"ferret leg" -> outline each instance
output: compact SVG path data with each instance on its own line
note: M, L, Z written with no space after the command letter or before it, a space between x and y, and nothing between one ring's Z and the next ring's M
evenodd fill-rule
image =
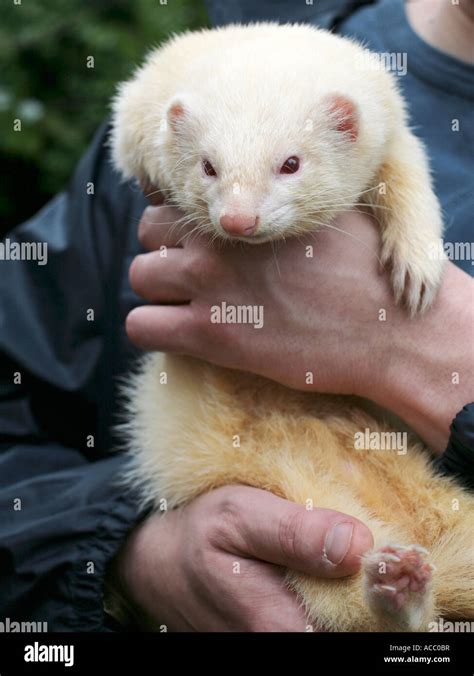
M365 599L374 615L379 616L382 627L397 631L419 631L427 630L428 624L433 618L434 602L431 578L434 567L427 561L427 551L416 545L407 546L389 545L373 551L364 557L362 567Z
M409 131L405 129L394 138L378 176L379 190L367 193L375 215L382 226L382 264L390 267L392 284L397 302L403 302L413 315L428 308L434 299L442 278L443 262L439 255L442 230L442 219L439 204L432 190L429 169L421 142Z

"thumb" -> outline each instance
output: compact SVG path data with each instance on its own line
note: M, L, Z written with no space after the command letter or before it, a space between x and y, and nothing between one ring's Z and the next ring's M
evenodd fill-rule
M226 551L231 547L241 554L316 576L332 578L347 576L355 573L359 570L361 556L373 546L373 538L369 529L357 519L334 510L319 508L309 511L302 506L280 498L264 490L244 486L226 487L235 493L228 493L226 504L231 506L232 524L232 536L226 540Z

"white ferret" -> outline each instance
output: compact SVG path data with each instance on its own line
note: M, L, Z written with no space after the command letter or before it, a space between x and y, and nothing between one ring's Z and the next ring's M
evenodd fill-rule
M404 103L390 74L367 66L369 52L354 42L309 26L265 23L189 33L175 37L151 54L129 82L122 84L114 103L114 121L111 139L114 162L125 178L137 177L142 184L156 186L203 230L217 237L257 243L312 231L355 205L373 206L381 228L381 259L390 269L394 295L413 315L428 308L442 279L443 263L427 255L442 233L442 221L422 143L409 130ZM353 398L317 395L295 391L253 375L223 369L195 359L158 353L146 357L138 374L129 377L127 430L130 459L127 481L140 489L145 502L174 508L215 487L237 483L263 488L297 503L340 510L365 522L374 534L375 548L363 558L359 574L343 579L319 579L289 570L286 579L305 605L309 621L335 631L425 630L437 618L474 618L473 551L474 499L452 480L435 474L427 449L417 441L410 442L406 455L357 448L353 439L366 428L381 434L394 430Z

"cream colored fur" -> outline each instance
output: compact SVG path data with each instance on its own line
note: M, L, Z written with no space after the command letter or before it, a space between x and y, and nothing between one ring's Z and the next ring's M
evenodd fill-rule
M382 228L382 260L391 266L394 292L412 313L426 309L434 297L442 275L442 262L429 259L430 246L441 234L440 208L430 185L429 170L422 146L408 128L403 103L390 74L356 69L355 64L363 49L359 45L308 26L263 24L246 27L236 26L178 36L152 54L135 76L121 87L114 104L113 157L123 174L160 187L171 201L195 218L199 227L219 236L219 217L230 204L260 213L260 241L311 230L340 212L360 203L372 206ZM127 436L130 458L127 483L140 489L144 502L174 508L213 488L235 482L260 487L299 503L335 509L359 518L371 528L375 538L375 550L365 558L359 575L341 580L323 580L288 571L288 580L307 607L308 618L332 630L426 630L435 617L474 618L473 550L474 499L451 480L434 475L427 450L412 438L405 456L390 450L357 450L354 443L356 431L389 431L394 428L369 414L364 401L296 392L252 375L229 371L189 358L156 354L148 356L127 387ZM369 568L380 558L380 548L392 543L423 546L436 570L424 594L412 594L404 607L395 613L374 592ZM328 103L335 94L355 103L358 137L354 142L337 129ZM275 177L274 167L294 153L303 157L302 171L284 180ZM202 172L203 157L217 166L219 179L211 182Z

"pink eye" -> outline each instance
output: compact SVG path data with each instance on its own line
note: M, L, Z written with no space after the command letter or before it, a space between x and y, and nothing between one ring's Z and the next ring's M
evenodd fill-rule
M297 172L299 168L300 164L299 158L295 156L290 156L284 163L281 167L279 173L282 174L292 174Z
M217 174L214 168L211 163L207 160L203 160L202 165L204 173L208 176L216 176Z

